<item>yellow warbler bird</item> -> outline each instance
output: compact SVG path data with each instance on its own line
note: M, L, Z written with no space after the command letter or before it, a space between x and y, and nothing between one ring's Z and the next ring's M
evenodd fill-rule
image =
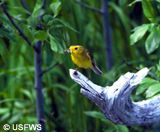
M102 72L96 65L95 60L94 62L93 58L89 53L83 46L79 45L73 45L71 46L70 46L68 50L66 50L67 52L71 54L71 58L74 64L76 64L78 67L86 69L92 69L96 74L101 75L102 73Z

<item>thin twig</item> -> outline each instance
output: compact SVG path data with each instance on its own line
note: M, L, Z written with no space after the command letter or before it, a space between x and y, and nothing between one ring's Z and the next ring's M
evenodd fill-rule
M28 11L29 11L28 4L27 6L26 0L21 0L21 4L25 10L26 9Z
M24 9L26 10L29 15L31 15L31 13L27 4L26 0L21 0L21 4Z
M30 40L28 38L24 33L22 29L18 26L17 25L14 21L10 14L8 13L4 4L2 4L1 7L4 13L7 17L11 23L17 30L22 38L25 40L28 45L34 48L35 51L36 49L32 44Z
M46 0L42 0L42 9L44 9L46 4Z
M85 8L98 13L103 14L103 12L101 10L91 6L87 4L80 1L81 0L76 0L76 4L77 3L81 6Z
M44 74L48 72L58 65L60 65L60 63L54 63L56 64L52 64L48 67L42 71L42 74Z

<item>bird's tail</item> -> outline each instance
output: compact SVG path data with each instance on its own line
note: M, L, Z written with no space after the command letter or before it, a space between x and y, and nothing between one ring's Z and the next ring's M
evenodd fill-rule
M101 75L102 73L102 71L97 67L95 63L91 64L93 65L92 68L92 69L97 75Z

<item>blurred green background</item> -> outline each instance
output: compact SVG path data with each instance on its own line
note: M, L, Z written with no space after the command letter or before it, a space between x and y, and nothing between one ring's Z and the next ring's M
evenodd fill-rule
M103 2L95 0L83 0L79 2L75 0L46 0L46 9L40 9L41 0L26 0L27 8L25 9L21 0L2 0L6 2L7 9L17 25L21 28L31 41L33 45L38 40L43 41L42 52L42 69L51 69L43 74L43 84L44 104L46 128L49 131L54 131L61 132L65 131L76 132L88 132L92 131L97 132L103 131L110 132L127 132L131 131L138 132L149 132L156 131L156 128L152 126L131 126L129 127L115 124L105 118L99 109L90 101L80 94L80 86L76 84L71 79L69 75L69 68L75 68L70 59L70 56L63 53L63 51L73 44L80 44L86 47L93 55L98 65L104 73L102 76L97 76L91 71L81 71L94 82L102 86L110 85L121 75L128 71L136 72L139 69L146 67L151 68L149 75L133 93L132 98L136 101L151 98L158 95L160 91L160 47L160 0L108 0L109 21L112 35L112 47L113 53L112 55L114 64L110 70L107 69L105 60L106 56L105 44L103 35L104 31L102 20L102 14L89 9L80 4L83 3L101 10ZM27 45L0 8L0 126L7 123L12 124L34 124L37 122L36 111L36 95L34 85L34 53L32 48ZM39 20L37 18L39 14L43 14L42 22L43 30L36 30L36 26Z

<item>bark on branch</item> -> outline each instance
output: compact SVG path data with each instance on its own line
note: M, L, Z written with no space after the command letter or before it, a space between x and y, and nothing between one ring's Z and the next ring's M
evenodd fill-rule
M23 39L24 40L25 40L28 45L32 47L33 47L34 51L35 50L37 49L33 46L35 45L32 45L31 41L29 39L24 33L22 29L15 23L12 17L8 12L6 9L6 6L4 2L1 6L0 4L0 6L2 9L4 13L7 17L11 23L15 28L18 32L19 34Z
M38 123L41 124L41 128L42 128L41 132L45 132L46 131L45 122L44 105L44 101L43 90L42 92L43 88L42 79L43 75L42 66L42 50L41 52L42 45L42 41L37 41L35 44L35 46L37 50L34 51L35 55L34 57L35 69L35 80L36 96L36 109L37 113ZM43 28L41 24L42 19L42 15L41 14L37 17L39 18L39 23L37 25L37 30L42 30ZM46 0L41 0L42 4L41 8L44 9L45 7Z
M101 14L103 13L101 10L91 6L85 3L80 1L81 0L76 0L77 4L78 4L83 7L90 10L98 13Z
M44 107L44 98L42 90L43 90L42 79L43 75L42 77L42 55L41 51L42 53L41 49L42 43L43 42L39 41L35 44L35 46L37 50L35 51L34 52L35 55L34 56L35 73L35 81L36 97L36 108L38 123L41 124L41 128L42 128L41 132L45 132L45 122Z
M26 43L34 49L34 57L35 73L35 80L36 96L36 107L37 113L38 123L41 124L41 132L45 132L45 123L44 106L44 99L42 89L43 88L42 83L42 74L43 76L42 67L42 56L41 49L42 41L38 41L34 44L36 45L32 45L32 43L20 27L15 23L13 18L8 12L6 8L6 7L5 3L4 3L0 5L4 13L7 17L11 23L19 33L19 34L26 42ZM40 24L42 16L41 17L41 13L39 16L39 23L37 24L38 30L44 29L43 28L41 24ZM21 1L24 8L29 11L27 7L28 7L25 0L23 0ZM42 4L41 8L43 9L45 6L46 0L42 0Z
M137 102L132 101L130 97L132 92L148 73L149 69L147 68L143 68L143 69L139 71L136 73L132 73L128 72L120 77L112 86L107 86L105 87L99 86L90 81L89 79L76 70L70 69L70 75L73 80L77 83L81 85L81 93L88 98L97 105L108 119L115 123L129 125L145 125L156 122L160 121L160 96L155 97L151 99L141 101Z
M110 1L106 0L102 0L102 9L103 17L102 15L103 21L103 30L104 38L106 53L106 65L108 70L110 70L112 68L113 64L113 60L112 47L112 39L111 26L109 22L109 18L108 3Z

